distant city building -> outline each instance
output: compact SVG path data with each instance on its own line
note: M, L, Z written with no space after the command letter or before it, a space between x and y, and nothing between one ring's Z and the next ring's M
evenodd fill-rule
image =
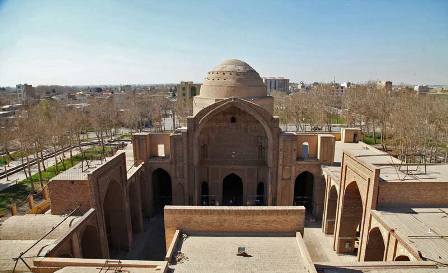
M201 84L194 83L191 81L182 81L181 83L176 86L176 95L179 99L188 100L192 99L193 97L198 95L200 94L200 90Z
M272 95L270 94L274 91L278 91L282 92L289 93L289 79L288 79L281 77L264 77L263 80L267 88L268 95Z
M343 96L345 93L346 87L338 83L332 83L330 89L328 90L333 91L330 93L334 96Z
M427 85L417 85L414 87L414 91L418 92L419 93L427 93L431 90L430 89Z
M38 97L36 94L35 88L31 85L27 84L19 84L17 85L16 86L16 90L17 102L20 103L27 103L25 104L31 103L35 100L39 98Z
M376 83L378 88L387 90L388 92L392 91L392 81L380 81Z

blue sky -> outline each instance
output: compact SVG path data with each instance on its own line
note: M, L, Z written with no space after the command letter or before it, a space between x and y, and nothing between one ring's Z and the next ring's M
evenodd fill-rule
M206 72L224 59L238 58L247 62L263 76L288 76L292 81L332 81L334 76L337 81L391 80L396 83L448 84L448 0L361 1L283 1L279 0L265 1L171 0L167 1L45 0L0 0L0 86L14 85L18 83L76 85L80 84L173 83L182 80L192 80L201 82Z

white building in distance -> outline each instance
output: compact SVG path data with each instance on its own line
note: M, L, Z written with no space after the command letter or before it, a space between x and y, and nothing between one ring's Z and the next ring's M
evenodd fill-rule
M278 91L288 93L289 91L289 79L288 79L281 77L264 77L263 80L267 88L267 92L270 96L273 91Z

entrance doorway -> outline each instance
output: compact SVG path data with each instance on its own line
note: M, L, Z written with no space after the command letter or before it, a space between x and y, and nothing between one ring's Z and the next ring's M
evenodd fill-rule
M243 204L243 184L241 178L235 174L232 173L225 177L223 181L223 199L222 204L225 206L242 206Z
M201 184L201 189L200 202L201 202L200 204L205 206L209 205L209 192L208 183L205 181L204 180Z
M255 204L258 205L262 206L266 204L265 203L264 184L263 182L259 182L257 186L257 192Z
M164 170L159 168L152 172L152 178L153 193L154 209L161 211L165 205L172 205L172 189L171 178L169 174Z
M297 206L305 206L307 212L312 212L313 206L312 207L313 201L313 190L314 178L312 174L308 171L304 171L297 176L295 181L294 192L294 197L293 204Z

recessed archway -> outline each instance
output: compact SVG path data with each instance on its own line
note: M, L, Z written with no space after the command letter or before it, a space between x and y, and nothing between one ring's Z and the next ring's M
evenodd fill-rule
M226 176L223 181L223 195L222 204L225 206L239 206L243 205L243 184L241 178L237 175L232 173Z
M128 250L129 246L126 222L125 206L124 201L124 194L122 189L119 183L113 180L112 180L109 185L103 204L106 229L106 232L108 237L109 249L119 251L124 250Z
M153 171L152 176L153 195L154 207L157 210L162 210L165 205L172 205L172 187L171 178L168 172L160 168Z
M102 254L97 228L91 225L88 225L85 229L82 234L81 242L82 256L84 258L92 258L90 259L102 258Z
M209 205L209 190L208 183L205 181L204 180L201 184L201 194L200 199L201 205Z
M378 227L374 227L376 228L371 229L368 235L368 239L366 249L364 261L383 261L384 257L385 247L385 245L381 232Z
M401 255L394 258L396 259L393 260L398 261L410 261L410 258L407 256L405 255Z
M299 206L305 206L308 212L312 212L313 206L313 191L314 177L309 171L304 171L297 176L295 180L294 189L294 195L293 204Z
M326 211L326 224L325 233L328 234L334 234L335 222L336 212L337 208L337 204L338 194L335 186L332 186L329 193Z
M357 254L358 250L357 243L359 242L360 230L363 212L363 205L359 189L356 182L351 182L346 188L344 194L342 204L341 219L339 220L340 224L338 238L339 236L339 242L337 250L338 253Z

